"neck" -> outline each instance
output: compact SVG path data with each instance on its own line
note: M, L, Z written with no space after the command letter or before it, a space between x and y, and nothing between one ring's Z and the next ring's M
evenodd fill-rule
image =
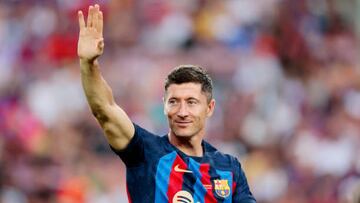
M194 136L189 138L187 137L181 137L177 136L171 132L168 135L170 143L187 155L190 156L202 157L203 155L203 151L201 143L202 143L202 138L198 136Z

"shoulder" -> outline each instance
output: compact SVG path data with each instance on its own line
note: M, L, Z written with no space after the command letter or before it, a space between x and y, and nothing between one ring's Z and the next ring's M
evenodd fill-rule
M156 159L156 155L162 152L162 148L156 146L161 146L162 141L160 136L154 134L134 123L135 132L133 137L128 145L122 150L118 150L111 148L123 161L127 167L136 167L144 163L148 160Z
M138 135L143 135L158 136L153 133L145 129L139 125L135 123L133 123L135 130L135 132L134 133Z
M228 154L224 153L220 151L210 144L208 142L204 141L204 146L207 153L207 155L218 167L223 168L230 168L228 167L235 168L233 167L238 168L238 167L240 163L235 156Z
M136 124L134 124L135 128L135 133L134 138L138 140L140 140L140 142L143 148L147 154L152 153L154 153L154 155L158 154L162 154L166 152L167 150L166 136L161 136L153 133L143 128Z
M145 129L139 125L134 123L135 130L134 135L134 137L138 137L139 138L146 142L160 141L158 140L160 140L160 136L153 133Z

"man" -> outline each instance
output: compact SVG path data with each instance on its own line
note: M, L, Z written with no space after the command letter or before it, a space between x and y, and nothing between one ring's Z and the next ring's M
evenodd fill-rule
M78 12L80 30L78 46L78 53L80 60L82 82L85 93L92 112L100 124L113 151L120 157L127 167L127 185L129 196L129 201L142 203L153 202L157 203L170 202L196 203L201 202L235 202L252 203L256 201L250 192L246 178L237 159L229 155L222 154L204 140L206 120L212 115L215 105L215 101L212 97L212 83L210 78L202 68L190 65L180 66L168 75L165 85L164 112L168 118L170 129L168 135L162 137L154 135L132 122L126 114L115 102L110 88L101 75L97 58L103 53L104 45L102 32L103 28L103 16L98 5L90 6L86 25L82 11Z

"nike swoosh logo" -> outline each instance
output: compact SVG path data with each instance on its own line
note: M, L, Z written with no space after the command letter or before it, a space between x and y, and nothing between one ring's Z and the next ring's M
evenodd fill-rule
M175 172L179 172L190 173L194 173L192 171L180 168L179 169L179 164L177 164L174 168Z

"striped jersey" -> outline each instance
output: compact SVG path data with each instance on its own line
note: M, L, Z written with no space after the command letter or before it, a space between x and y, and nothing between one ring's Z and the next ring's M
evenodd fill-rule
M231 156L220 152L203 140L202 145L204 152L202 157L194 157L186 155L170 143L167 135L163 136L158 136L149 132L135 124L135 132L134 136L128 145L124 150L119 151L112 149L122 160L126 166L127 187L129 202L138 203L211 203L215 202L228 203L255 203L256 201L251 193L244 173L238 160Z

